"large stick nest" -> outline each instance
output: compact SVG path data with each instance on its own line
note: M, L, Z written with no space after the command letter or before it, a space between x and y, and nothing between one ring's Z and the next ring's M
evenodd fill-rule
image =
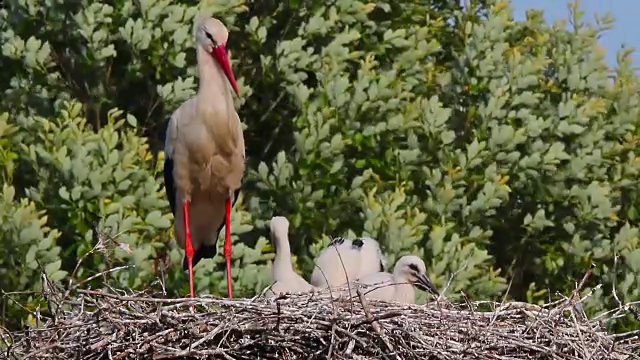
M307 359L311 358L354 359L634 359L639 347L628 340L622 341L604 331L601 324L605 317L589 320L574 309L581 299L569 298L544 306L521 303L494 303L482 302L453 305L443 300L433 301L426 305L404 305L367 300L360 291L351 299L325 293L288 295L269 300L261 298L236 300L209 298L187 299L164 299L141 293L126 293L119 291L74 290L47 297L53 314L50 319L44 319L38 328L2 335L9 358L32 359L214 359ZM479 311L488 307L491 311Z

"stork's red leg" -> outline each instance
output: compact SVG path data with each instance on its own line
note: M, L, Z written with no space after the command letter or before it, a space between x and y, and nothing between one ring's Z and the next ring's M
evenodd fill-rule
M191 298L195 298L194 283L193 263L194 251L190 227L190 201L185 201L183 205L184 224L186 239L185 250L185 254L187 258L189 275L190 294Z
M232 202L231 198L226 199L225 222L225 233L224 254L226 261L227 284L228 296L229 300L233 298L232 273L231 274L232 269L231 265L232 253L231 230L231 218Z

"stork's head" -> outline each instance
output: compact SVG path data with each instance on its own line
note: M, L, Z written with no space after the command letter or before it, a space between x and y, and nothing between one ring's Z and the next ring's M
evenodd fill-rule
M421 290L431 292L434 294L438 295L438 291L427 275L426 270L426 266L423 260L416 256L412 255L408 255L400 258L397 262L394 269L394 274L398 277L405 279Z
M289 226L289 222L287 218L283 216L273 216L270 222L270 229L272 234L276 235L287 234L288 232Z
M205 17L197 22L195 32L197 46L199 46L212 56L220 66L236 94L239 95L238 85L232 67L227 48L227 42L229 34L227 29L221 21L215 18L209 17Z

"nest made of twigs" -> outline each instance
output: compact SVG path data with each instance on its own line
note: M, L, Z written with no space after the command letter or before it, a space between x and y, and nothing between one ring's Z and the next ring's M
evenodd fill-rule
M567 301L541 306L522 303L493 303L483 302L454 305L440 300L424 305L405 305L366 300L359 291L358 296L347 298L326 292L309 294L288 295L269 300L263 298L232 300L212 298L184 299L167 299L118 291L74 290L72 294L66 293L64 299L57 297L52 317L43 321L39 328L3 335L6 350L1 351L10 358L29 359L214 359L327 359L633 359L637 346L628 341L621 341L603 330L600 319L589 320L579 315ZM482 308L493 307L492 311L478 311Z

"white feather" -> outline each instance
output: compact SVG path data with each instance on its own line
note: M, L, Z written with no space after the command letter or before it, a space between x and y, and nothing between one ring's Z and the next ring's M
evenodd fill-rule
M386 260L377 241L367 237L352 239L339 237L334 239L330 245L321 252L319 256L315 259L315 266L309 282L314 286L319 287L334 287L342 285L361 277L374 273L379 272L382 263L383 269L386 265ZM363 246L356 246L361 241Z

